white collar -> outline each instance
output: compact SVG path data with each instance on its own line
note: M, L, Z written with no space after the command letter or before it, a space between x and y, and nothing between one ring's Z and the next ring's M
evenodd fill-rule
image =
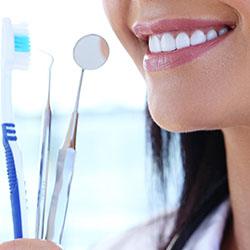
M223 236L224 229L225 229L227 219L229 214L230 208L229 200L225 200L225 201L221 203L215 211L208 216L194 233L189 240L183 250L219 250Z
M173 228L176 215L177 211L167 215L169 223L166 223L166 219L164 216L160 216L158 219L152 219L147 223L129 230L125 234L121 234L120 237L110 238L95 247L97 248L92 248L92 250L136 250L138 249L153 250L157 249L158 244L159 234L162 230L162 226L165 225L165 234L168 240ZM185 246L184 246L183 250L219 250L220 248L224 230L229 213L230 206L229 203L229 199L223 202L209 215L206 218L198 228L193 234Z

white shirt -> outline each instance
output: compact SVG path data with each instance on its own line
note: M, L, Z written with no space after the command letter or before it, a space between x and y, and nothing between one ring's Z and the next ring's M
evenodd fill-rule
M99 244L90 250L157 250L158 238L160 232L164 231L165 240L168 240L173 228L176 216L176 212L170 214L164 215L154 219L152 219L146 223L131 229L126 232L118 237L111 239L105 241ZM224 230L228 216L230 208L229 200L226 200L217 207L214 212L207 216L207 217L198 228L190 238L183 249L184 250L219 250L220 248Z

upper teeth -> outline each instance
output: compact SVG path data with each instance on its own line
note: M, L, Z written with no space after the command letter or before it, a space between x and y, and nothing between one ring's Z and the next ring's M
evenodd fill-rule
M192 33L191 37L185 32L181 32L175 37L169 32L167 32L161 35L153 35L149 37L149 48L150 52L155 53L162 52L166 52L191 46L204 43L207 41L214 39L228 32L229 28L225 26L221 29L218 32L214 29L209 30L206 35L202 30L196 30Z

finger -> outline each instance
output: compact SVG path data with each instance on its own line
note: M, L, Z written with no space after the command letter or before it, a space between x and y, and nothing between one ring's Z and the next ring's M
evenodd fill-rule
M63 250L58 246L53 243L54 242L42 240L28 239L20 239L14 241L6 242L0 245L0 250Z

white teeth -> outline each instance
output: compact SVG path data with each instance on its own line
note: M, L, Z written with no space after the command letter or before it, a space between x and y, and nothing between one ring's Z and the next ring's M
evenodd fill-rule
M189 35L185 32L180 32L174 39L174 35L173 35L169 32L167 32L161 35L160 34L156 35L153 35L149 37L149 49L151 53L167 52L174 51L174 50L196 45L201 44L216 38L228 32L229 32L229 28L226 26L222 28L218 31L218 32L214 29L209 30L205 36L205 33L201 30L195 30L192 34L190 38L189 39Z
M196 30L192 35L190 41L191 39L191 45L195 45L203 43L206 41L206 37L203 31L199 30Z
M217 32L213 29L209 31L206 36L207 40L208 41L216 38L217 36L218 38Z
M225 27L220 30L219 31L219 36L220 36L228 32L229 31L228 27Z
M183 48L191 46L190 45L190 39L187 33L183 32L182 32L178 34L176 38L176 48L179 49Z
M176 49L176 46L175 39L171 33L165 33L161 39L161 49L163 52L172 51Z
M150 36L149 43L149 47L150 51L154 53L161 52L160 38L159 40L158 36L154 35L152 36Z

